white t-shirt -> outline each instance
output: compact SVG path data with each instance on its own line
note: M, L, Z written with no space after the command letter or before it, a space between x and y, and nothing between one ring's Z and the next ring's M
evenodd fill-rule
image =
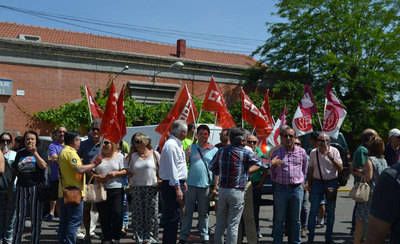
M330 161L327 155L327 153L322 155L319 151L318 153L319 159L323 180L329 180L336 179L338 176L338 171L333 162ZM313 175L314 179L321 179L321 177L319 171L317 157L317 149L316 148L311 151L310 156L310 166L313 167ZM329 151L336 162L338 162L342 166L342 162L339 151L335 147L331 146L330 145L329 150Z
M132 186L153 186L157 184L157 170L156 159L159 163L160 156L158 152L152 151L147 158L141 158L136 152L132 154L129 160L128 165L128 170L132 175L129 180L129 184ZM154 158L154 153L157 159Z
M124 161L124 157L121 153L117 153L113 158L106 158L108 159L103 158L101 163L94 169L97 174L102 175L106 175L110 172L115 171L119 171L127 168ZM109 180L104 185L106 189L118 188L122 188L123 186L123 176L119 176L121 177L116 177Z

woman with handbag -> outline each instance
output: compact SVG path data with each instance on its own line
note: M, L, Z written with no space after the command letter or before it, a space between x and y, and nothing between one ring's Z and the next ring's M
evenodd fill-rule
M160 156L158 152L152 149L151 144L151 139L145 134L138 132L133 135L131 139L131 151L127 158L130 178L129 179L129 184L132 190L132 217L133 237L137 243L158 243L158 176L159 160Z
M102 242L103 244L112 243L120 243L123 218L122 215L124 188L124 180L123 178L127 173L126 167L124 163L124 157L118 150L118 145L105 138L102 143L101 154L100 153L101 163L94 171L94 176L97 182L103 184L107 194L106 200L96 203L96 206L98 210L103 237Z
M16 214L17 218L14 225L13 244L21 243L21 240L23 233L27 211L30 211L30 216L32 224L32 232L31 243L38 244L40 237L42 214L42 210L43 206L41 201L39 200L38 187L40 184L44 182L44 174L47 164L44 159L45 157L38 152L39 139L38 134L34 131L25 131L23 138L25 147L18 151L12 167L15 171L17 176L16 195Z
M359 172L357 171L353 173L357 176L361 178L361 182L365 182L369 184L369 189L368 200L363 202L358 202L358 204L355 213L356 222L354 234L354 243L357 244L361 243L365 240L368 224L368 217L371 204L372 196L375 186L380 175L382 171L388 167L387 163L384 157L384 153L385 147L384 141L380 137L376 137L366 145L368 149L369 154L368 158L368 162L364 165L363 170Z
M88 172L97 166L101 161L95 159L87 165L82 165L82 162L77 152L80 146L80 138L78 133L74 132L66 132L64 136L65 147L61 152L59 156L59 168L60 172L59 189L60 222L58 231L59 239L59 243L66 244L72 244L76 243L76 234L82 220L83 214L83 205L82 196L84 196L84 172Z

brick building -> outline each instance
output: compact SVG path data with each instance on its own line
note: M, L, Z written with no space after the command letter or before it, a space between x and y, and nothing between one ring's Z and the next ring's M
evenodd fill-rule
M136 99L145 103L156 103L162 101L172 101L176 92L183 84L187 84L192 95L202 98L206 90L211 75L213 75L221 88L228 94L236 87L243 82L243 71L255 64L255 60L245 55L220 52L203 49L187 48L185 40L178 40L176 45L171 45L110 37L10 23L0 22L0 131L6 130L15 133L23 133L28 127L32 127L31 120L33 113L57 107L65 103L81 99L80 86L86 84L94 91L99 88L103 90L109 80L113 78L118 90L124 84L128 85L130 93ZM184 64L183 69L175 69L177 61ZM35 125L37 129L44 133L44 125ZM129 69L123 70L127 64Z

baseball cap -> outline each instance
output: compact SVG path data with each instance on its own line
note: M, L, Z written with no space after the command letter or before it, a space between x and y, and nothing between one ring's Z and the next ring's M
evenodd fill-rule
M393 136L398 137L400 137L400 130L396 128L394 128L390 130L389 133L389 138Z

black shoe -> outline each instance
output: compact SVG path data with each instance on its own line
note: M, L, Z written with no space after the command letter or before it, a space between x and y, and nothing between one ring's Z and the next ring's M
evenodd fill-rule
M184 244L188 243L184 240L179 240L178 244L179 243L180 244Z

